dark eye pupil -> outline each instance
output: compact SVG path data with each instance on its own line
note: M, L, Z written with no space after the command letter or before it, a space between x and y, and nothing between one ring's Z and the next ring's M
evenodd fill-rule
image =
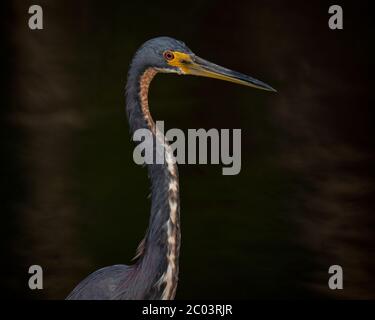
M166 52L164 55L167 60L170 60L174 58L174 57L173 53L169 52Z

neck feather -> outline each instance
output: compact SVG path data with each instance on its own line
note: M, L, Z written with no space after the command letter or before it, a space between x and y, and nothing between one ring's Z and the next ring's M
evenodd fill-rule
M178 263L180 244L179 189L177 165L172 161L173 157L170 147L156 127L149 110L148 97L149 85L157 71L151 67L140 71L130 70L126 89L127 107L127 113L132 134L138 129L142 128L151 130L154 141L154 153L158 145L162 146L165 154L165 164L147 164L151 185L151 214L148 229L144 239L139 245L136 256L137 260L135 267L138 268L138 274L150 284L144 288L143 299L174 299L178 278Z

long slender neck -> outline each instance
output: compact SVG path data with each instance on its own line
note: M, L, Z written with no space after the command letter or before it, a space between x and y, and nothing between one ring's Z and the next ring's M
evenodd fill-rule
M151 212L148 229L144 239L139 246L137 254L138 259L135 265L137 275L144 285L138 294L139 299L174 299L178 278L178 263L180 244L179 189L177 165L171 161L173 156L169 146L157 129L149 111L148 102L148 91L150 83L157 72L154 68L144 68L136 69L132 68L129 73L126 91L128 119L132 135L138 129L148 129L152 132L154 155L157 148L163 147L165 158L164 164L147 164L149 176L151 183Z

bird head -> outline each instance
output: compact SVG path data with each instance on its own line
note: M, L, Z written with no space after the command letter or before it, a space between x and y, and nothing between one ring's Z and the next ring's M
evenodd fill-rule
M276 91L275 89L261 81L243 74L220 66L203 59L194 54L183 42L169 37L158 37L147 41L141 46L136 55L136 61L140 59L143 65L155 68L157 71L165 73L175 73L185 75L191 75L207 77L218 79L269 91Z

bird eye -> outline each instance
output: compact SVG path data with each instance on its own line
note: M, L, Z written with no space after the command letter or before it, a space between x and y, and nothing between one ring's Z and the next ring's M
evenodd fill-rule
M166 60L173 60L174 58L174 54L170 51L165 51L163 54L163 55Z

